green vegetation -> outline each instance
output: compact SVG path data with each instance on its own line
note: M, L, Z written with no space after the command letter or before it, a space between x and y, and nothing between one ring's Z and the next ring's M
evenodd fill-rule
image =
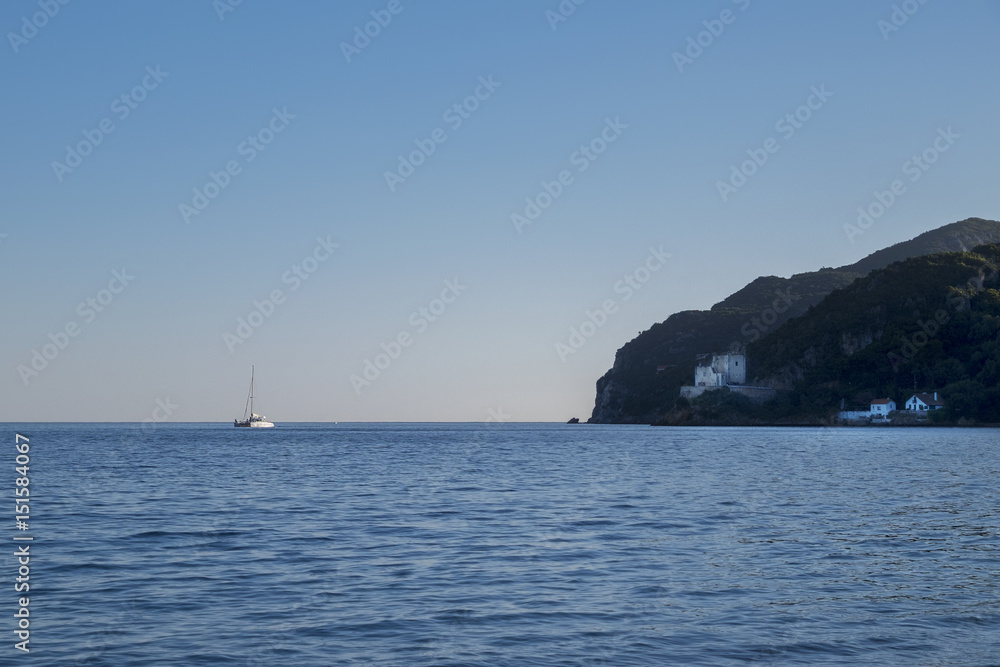
M1000 245L988 245L963 253L947 253L910 259L875 272L834 293L803 316L786 322L777 332L750 347L748 363L759 381L791 392L798 400L790 415L822 418L846 399L848 409L865 409L872 398L889 397L901 405L915 391L939 391L947 407L934 416L936 422L1000 422L1000 278Z
M900 408L915 391L938 391L947 407L927 414L933 424L1000 423L1000 245L988 245L963 253L947 253L910 259L879 270L832 294L800 317L791 320L748 350L748 366L756 371L754 383L780 388L778 399L759 405L726 390L708 392L691 402L679 400L659 423L670 424L698 424L831 423L843 399L848 409L865 410L873 398L891 397Z
M971 349L952 359L938 347L953 344L965 320L956 312L945 326L949 330L933 337L910 358L897 350L903 361L894 368L885 356L893 345L902 346L898 333L916 333L917 319L933 318L940 305L930 308L930 299L947 300L947 287L964 284L967 267L949 265L927 272L922 267L877 296L867 293L836 297L874 270L886 268L894 262L946 251L965 251L983 243L1000 243L1000 222L972 218L928 232L912 240L877 252L852 265L795 275L790 278L760 277L707 311L681 311L645 331L618 350L613 367L597 382L597 396L591 423L652 423L674 407L681 386L692 383L697 354L725 352L734 344L748 346L750 372L792 392L792 396L781 396L773 405L745 408L748 421L816 420L828 418L827 411L839 407L841 398L864 408L867 399L889 394L899 402L910 396L915 380L920 391L945 388L966 379L995 387L971 369ZM795 328L795 340L774 334L799 319L807 320L814 311L830 314L831 319L810 329ZM887 328L870 326L886 308L894 312ZM842 356L823 356L822 369L812 365L816 355L841 348ZM843 322L826 303L831 299L845 309ZM829 337L833 323L848 337L842 341ZM779 293L787 295L792 303L779 303L783 313L773 308ZM989 335L990 319L978 323L980 335ZM988 396L984 407L974 419L987 420ZM983 293L975 295L976 308L985 307ZM866 283L864 289L880 289L881 283ZM892 272L880 280L893 281Z

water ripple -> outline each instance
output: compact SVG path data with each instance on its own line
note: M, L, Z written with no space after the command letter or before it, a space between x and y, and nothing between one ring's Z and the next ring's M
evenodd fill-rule
M683 429L547 425L302 425L255 433L213 425L162 425L146 431L120 425L31 425L39 469L32 480L38 562L32 573L32 664L73 665L676 665L996 665L1000 649L1000 606L996 594L996 564L1000 555L1000 461L995 430Z

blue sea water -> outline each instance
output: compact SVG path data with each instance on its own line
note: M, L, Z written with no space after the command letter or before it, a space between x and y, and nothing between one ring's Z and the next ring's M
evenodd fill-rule
M997 430L923 429L676 429L629 426L473 424L281 424L275 429L234 429L230 424L163 424L147 430L123 424L6 424L8 481L13 496L15 431L30 437L31 534L30 655L14 650L14 517L10 521L2 573L5 646L0 647L0 664L56 665L1000 665L1000 447Z

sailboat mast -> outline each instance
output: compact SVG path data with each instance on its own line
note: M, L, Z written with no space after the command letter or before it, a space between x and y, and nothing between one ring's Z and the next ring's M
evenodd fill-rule
M255 391L255 366L251 365L251 383L247 402L250 412L249 419L245 411L243 421L234 420L234 426L255 427L271 427L275 426L262 415L257 415L253 412L254 408L253 402Z

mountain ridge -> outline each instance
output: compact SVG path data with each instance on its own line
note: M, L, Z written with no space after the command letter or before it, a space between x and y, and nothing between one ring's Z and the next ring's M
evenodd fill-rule
M724 389L704 393L692 400L678 399L657 423L663 425L837 425L839 410L866 412L874 399L892 399L901 410L909 397L921 391L941 396L942 409L920 415L911 412L892 414L892 424L1000 425L1000 244L987 244L962 252L946 252L913 257L874 271L845 288L837 290L804 315L791 320L748 350L747 367L756 369L750 383L777 389L774 400L756 404L744 395Z
M652 326L621 347L616 354L614 364L598 381L595 404L589 423L652 423L673 405L681 386L692 381L696 354L717 352L758 342L792 318L801 316L836 290L844 288L873 271L910 258L945 252L964 252L981 245L1000 242L1000 222L978 218L969 218L927 232L875 252L852 264L793 275L788 278L760 276L707 310L681 311Z

